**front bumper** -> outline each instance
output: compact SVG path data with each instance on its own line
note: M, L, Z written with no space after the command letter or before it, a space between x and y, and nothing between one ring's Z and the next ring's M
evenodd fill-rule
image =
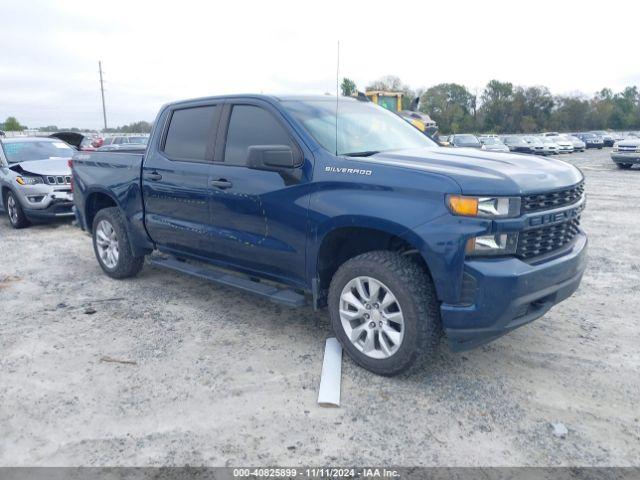
M26 216L31 219L62 218L73 217L72 206L73 208L73 194L66 188L54 188L48 185L42 185L38 185L21 187L18 193L21 204Z
M54 202L49 207L42 209L23 209L27 217L31 219L40 219L63 218L70 218L74 217L73 208L73 202Z
M442 324L451 347L455 351L468 350L489 342L513 330L542 316L556 304L573 294L578 287L587 264L587 239L584 233L580 232L563 255L543 263L534 265L512 257L499 259L469 260L465 261L465 272L476 286L472 306L441 304Z
M612 160L616 163L621 163L636 164L640 163L640 152L616 152L611 154Z

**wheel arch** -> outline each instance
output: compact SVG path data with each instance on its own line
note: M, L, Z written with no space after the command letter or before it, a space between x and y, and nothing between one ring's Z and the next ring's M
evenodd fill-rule
M309 264L315 308L326 307L329 285L334 274L343 263L351 258L370 251L381 250L396 251L404 255L411 255L427 274L431 278L431 270L426 260L421 253L422 242L407 228L394 222L365 217L357 220L351 217L336 221L322 229L322 233L317 235L318 240L310 253Z
M113 195L106 191L98 189L100 190L94 190L87 194L84 207L84 217L88 231L92 233L93 231L93 221L97 213L104 208L116 207L121 208Z
M6 185L0 185L0 204L2 205L3 209L6 208L6 197L11 189Z

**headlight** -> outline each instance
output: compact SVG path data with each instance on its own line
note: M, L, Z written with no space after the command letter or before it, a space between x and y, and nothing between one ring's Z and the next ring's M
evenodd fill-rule
M16 182L21 185L28 185L43 184L44 182L42 178L43 177L33 176L19 176L16 178Z
M516 253L518 236L516 231L511 233L503 233L490 235L486 235L470 238L467 242L465 251L468 256L505 255L511 255Z
M489 218L505 218L516 217L520 215L520 209L521 201L520 197L477 197L454 195L448 195L446 203L452 213L456 215Z

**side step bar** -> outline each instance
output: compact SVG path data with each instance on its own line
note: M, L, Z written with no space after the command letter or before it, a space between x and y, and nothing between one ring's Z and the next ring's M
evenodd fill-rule
M158 256L151 256L148 261L153 265L160 267L169 269L224 285L233 287L267 298L276 303L281 303L293 307L300 307L306 305L305 296L290 289L280 289L274 286L229 274L222 271L200 265L197 265L176 259L171 257L165 258Z

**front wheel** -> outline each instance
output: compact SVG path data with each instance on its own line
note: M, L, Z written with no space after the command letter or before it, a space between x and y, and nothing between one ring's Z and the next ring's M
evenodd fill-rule
M621 169L630 169L632 166L632 164L622 163L616 163L617 167Z
M117 207L102 209L96 214L93 224L93 244L96 257L103 271L110 277L120 279L134 276L142 269L144 262L144 256L134 256L131 249L126 228L122 214Z
M9 191L6 195L5 201L5 205L8 217L13 228L18 229L27 227L30 223L23 210L17 198L13 192Z
M333 330L349 356L359 365L377 374L389 376L399 374L414 365L418 359L426 357L434 353L441 336L441 330L438 306L434 289L428 274L413 260L396 252L386 251L374 251L357 256L347 261L338 269L331 282L329 294L329 306Z

